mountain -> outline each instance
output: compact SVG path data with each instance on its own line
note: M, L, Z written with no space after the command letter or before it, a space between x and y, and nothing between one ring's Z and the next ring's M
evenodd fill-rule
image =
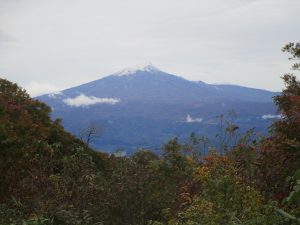
M185 139L189 136L191 132L212 137L218 132L219 122L217 116L234 110L237 116L236 122L240 128L241 132L254 127L258 132L265 133L273 118L278 118L272 97L279 93L233 85L222 85L208 84L201 81L195 82L162 71L151 64L125 69L104 78L62 91L41 96L37 98L53 108L52 116L61 118L67 130L77 135L91 123L98 125L103 129L102 136L93 143L94 147L99 150L114 151L118 149L124 149L128 154L141 147L157 149L169 139L176 136Z

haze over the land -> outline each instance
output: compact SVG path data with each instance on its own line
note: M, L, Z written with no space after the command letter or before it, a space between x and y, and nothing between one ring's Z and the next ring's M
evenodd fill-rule
M290 65L287 61L287 55L280 51L282 46L291 41L297 41L300 35L299 24L300 0L188 0L184 1L176 0L129 0L125 1L117 0L106 1L98 0L85 1L81 0L70 1L64 0L39 1L35 0L0 0L0 76L18 83L27 89L31 95L35 96L40 94L59 90L100 78L124 68L141 62L150 61L161 69L184 77L191 80L202 80L209 83L231 83L277 91L282 89L282 82L279 77L289 69Z

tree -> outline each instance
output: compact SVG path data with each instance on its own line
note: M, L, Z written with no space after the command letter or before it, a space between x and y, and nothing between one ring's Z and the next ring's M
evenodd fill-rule
M278 107L279 111L282 113L283 119L278 122L274 124L274 130L276 134L281 136L285 139L284 144L287 144L290 148L300 152L300 83L295 75L291 73L287 73L282 77L285 83L285 88L281 95L274 97L275 102ZM296 71L300 71L300 43L288 43L282 50L291 54L290 60L293 60L294 62L292 69Z
M79 137L81 141L85 143L87 147L89 147L91 143L97 139L97 138L101 137L103 130L101 126L95 122L90 122L87 126L87 127L80 130L79 133Z

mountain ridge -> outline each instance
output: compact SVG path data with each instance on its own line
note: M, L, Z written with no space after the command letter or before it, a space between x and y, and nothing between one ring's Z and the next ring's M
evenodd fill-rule
M86 126L92 121L104 127L104 132L101 138L93 144L96 148L110 151L121 148L130 149L129 152L133 152L142 143L147 143L147 146L156 145L161 145L170 138L177 136L185 138L193 131L203 135L211 136L215 135L216 131L216 116L235 109L238 118L238 122L241 128L241 132L255 126L259 132L266 132L272 118L276 118L277 113L272 99L277 93L264 90L233 85L214 85L203 82L190 81L184 78L164 72L153 66L154 65L122 70L106 77L58 92L37 97L51 106L53 110L52 114L53 118L61 117L65 126L72 134L77 134L79 129ZM127 143L122 147L121 143Z
M227 91L229 95L228 89L231 88L231 93L233 88L236 89L246 89L249 91L257 91L261 92L260 98L255 100L262 101L269 101L274 92L269 91L261 89L240 86L231 84L232 85L223 84L219 85L213 84L209 84L202 81L191 81L179 76L174 75L164 72L151 64L138 69L126 69L116 73L87 83L63 90L66 94L74 96L74 94L79 94L80 92L84 92L92 95L95 91L95 89L99 89L103 88L102 83L105 82L114 82L119 79L121 80L120 87L113 87L113 89L124 89L121 95L126 95L125 91L126 92L130 93L131 86L127 83L132 83L133 78L137 82L146 82L153 81L153 79L157 79L154 81L159 83L168 82L168 85L177 85L181 82L185 82L185 85L188 85L195 92L201 95L205 93L199 93L197 90L200 83L201 88L205 88L206 93L207 92L206 96L210 97L217 96L222 96L222 93L216 93L218 92ZM108 90L98 93L98 95L106 95L110 94L113 96L104 96L107 97L118 97L117 93L113 93ZM232 98L241 98L242 96L238 95L238 97L234 91ZM122 71L127 71L132 71L124 76L125 75L118 75L123 73ZM183 88L174 86L172 91L176 92L175 88ZM192 96L188 96L189 98L195 96L193 92ZM142 84L134 84L133 86L137 86ZM252 97L248 94L247 98ZM72 92L76 89L76 93ZM188 89L184 91L190 92ZM261 95L265 95L263 99ZM149 85L152 83L148 83L148 87ZM144 87L141 89L145 90ZM217 89L213 91L212 89ZM135 75L139 75L138 77Z

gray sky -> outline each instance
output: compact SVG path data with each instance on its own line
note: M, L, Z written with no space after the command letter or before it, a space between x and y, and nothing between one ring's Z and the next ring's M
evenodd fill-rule
M279 77L284 73L289 71L291 64L287 59L288 55L280 51L285 43L300 41L300 0L294 0L108 0L0 0L0 77L5 78L17 83L27 89L32 96L62 89L104 77L126 67L147 61L164 71L182 76L191 80L200 80L210 83L231 83L277 91L283 88L282 82Z

